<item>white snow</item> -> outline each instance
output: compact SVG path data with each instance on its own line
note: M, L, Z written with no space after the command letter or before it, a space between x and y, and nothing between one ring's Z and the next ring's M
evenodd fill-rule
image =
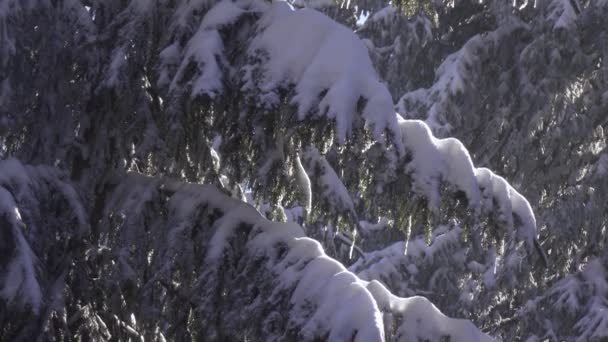
M575 277L570 275L561 280L548 291L548 295L555 295L554 306L557 310L565 311L570 314L573 314L580 310L582 305L579 300L583 295L580 281Z
M35 251L30 245L29 238L34 235L43 233L46 227L43 220L37 227L40 208L42 204L40 194L53 192L53 198L60 199L67 202L68 208L63 208L64 214L73 215L75 227L62 227L62 229L71 230L75 234L83 234L88 227L85 212L80 198L72 186L64 180L63 174L55 168L48 166L32 166L24 165L15 159L0 160L0 213L7 221L7 225L0 228L6 232L2 235L6 238L11 237L13 241L5 241L10 245L14 244L15 249L6 262L6 273L2 275L3 279L0 283L0 296L9 302L24 306L29 304L36 315L40 311L43 303L43 291L37 277L38 259Z
M480 332L470 321L461 319L453 319L446 316L442 313L429 301L426 298L417 296L406 298L400 298L393 295L379 282L374 280L367 284L367 288L372 294L381 309L391 312L395 314L400 314L403 318L398 329L398 334L406 341L428 340L433 341L438 341L449 335L449 341L457 342L474 341L496 341L487 335Z
M276 264L273 269L286 286L297 284L293 293L291 301L294 306L307 305L312 302L318 305L313 316L305 318L303 331L317 331L325 326L330 329L329 340L342 340L352 335L353 327L358 327L355 341L374 341L383 339L383 327L381 311L401 314L405 318L399 331L411 338L429 338L433 340L449 335L452 341L493 341L487 336L479 332L470 321L451 319L443 315L425 298L400 298L392 295L381 285L376 280L369 283L361 280L336 261L326 256L318 242L303 236L301 229L295 224L272 223L262 219L258 221L256 227L260 232L248 243L248 247L261 252L271 250L273 245L280 241L288 244L289 252L280 263ZM300 263L311 258L304 268L299 267Z
M388 225L388 221L387 219L382 217L383 218L379 218L377 223L373 223L366 221L359 221L359 225L364 233L369 233L386 229Z
M254 57L260 51L267 53L268 59L263 66L264 76L259 87L263 93L272 93L276 88L295 84L296 94L291 102L298 105L298 117L301 121L312 111L336 120L336 138L339 143L344 143L352 128L357 102L360 96L368 100L362 115L368 126L373 127L373 134L378 141L386 128L398 138L399 134L391 96L386 87L378 79L364 44L352 31L319 12L310 9L294 10L285 2L276 2L261 19L259 26L263 30L252 42L249 53ZM254 82L251 78L251 72L245 75L246 88L252 88ZM324 90L328 92L319 100L319 96ZM266 95L266 99L275 97Z
M408 171L413 173L414 185L414 190L427 196L429 203L429 209L436 211L439 207L439 186L442 181L446 181L466 193L470 207L476 207L480 199L479 187L475 178L473 165L468 152L458 140L452 138L444 139L438 139L433 136L429 128L424 122L417 120L409 120L399 119L405 148L412 153L412 161L408 166Z
M398 313L405 318L400 330L412 336L432 339L449 334L453 341L483 341L488 340L469 321L453 320L443 315L429 302L421 298L405 299L393 296L376 282L367 283L345 269L343 265L327 256L318 242L305 236L300 226L295 223L279 223L266 220L251 206L225 196L213 187L178 183L164 179L160 184L150 183L155 187L164 188L172 194L169 200L170 214L174 216L173 222L195 219L197 210L202 206L220 209L224 214L213 226L214 232L209 245L205 263L211 267L217 267L225 250L229 247L231 238L244 226L251 227L246 244L246 254L242 257L265 260L266 266L274 277L272 294L291 292L289 300L292 307L289 311L289 324L297 328L302 337L311 338L325 336L330 340L348 340L354 336L354 341L384 341L383 315ZM284 246L286 253L276 254L276 246Z
M330 0L294 0L293 5L300 8L304 7L316 9L322 9L327 7L331 7L335 5L334 1Z
M296 286L290 302L295 306L293 319L302 326L301 332L305 337L308 332L328 332L330 340L342 340L350 337L356 332L356 341L383 341L383 332L381 314L370 294L352 273L348 272L341 264L325 255L320 245L317 241L305 237L302 230L296 223L277 223L268 221L259 215L253 207L227 198L213 188L193 185L179 187L174 184L170 187L177 191L171 200L172 206L180 206L180 216L189 216L187 212L204 203L213 207L221 207L225 215L214 224L215 233L212 238L205 262L211 265L217 264L229 240L243 223L253 227L247 247L251 256L269 253L278 242L288 245L288 252L280 262L275 263L272 269L281 283L277 284L277 288ZM307 311L298 308L313 302L316 308L311 318L306 315ZM189 201L197 202L188 206Z
M165 48L159 53L160 67L158 84L163 87L168 85L172 82L171 69L176 68L180 63L180 48L178 42L174 42Z
M295 157L295 175L299 190L303 193L304 201L303 205L306 213L310 213L312 206L312 198L311 183L309 178L301 162L300 153L297 153Z
M383 249L366 254L366 259L360 259L348 269L355 273L363 280L386 279L384 277L391 274L398 274L399 272L396 267L398 265L403 263L406 259L404 253L406 242L402 241L398 241ZM367 262L373 263L373 267L367 267Z
M506 221L507 225L510 229L517 228L517 236L520 240L525 241L530 250L533 246L534 240L537 236L536 227L536 219L532 209L528 201L518 192L503 178L495 174L491 170L484 168L479 168L474 170L479 184L483 190L484 204L486 208L496 210L500 213L502 218ZM499 208L492 208L494 199L497 203ZM515 226L514 217L518 219L519 225Z
M574 326L580 333L576 341L595 341L606 340L608 337L608 307L605 299L608 292L608 288L607 273L599 258L594 258L590 260L581 273L584 283L584 287L580 289L578 295L582 290L592 295L585 309L586 313Z
M201 26L186 47L182 62L171 84L171 90L178 89L178 82L184 77L190 63L196 63L199 71L197 75L190 81L192 86L191 95L193 97L204 94L214 98L222 89L222 72L216 58L223 59L223 43L217 30L207 29L202 23ZM167 50L167 55L173 51Z
M294 85L296 93L291 101L298 106L298 119L303 120L313 112L336 121L336 139L338 143L344 143L354 124L358 99L362 97L367 100L362 116L377 141L383 141L382 134L387 128L400 155L406 148L414 158L407 166L407 170L414 178L414 190L428 198L429 210L439 210L441 184L450 185L466 194L469 206L477 212L491 208L494 198L499 202L499 210L509 227L519 223L523 229L518 229L518 237L531 245L536 235L534 216L527 201L501 178L481 169L476 170L466 149L457 139L436 139L431 132L432 127L448 127L438 116L446 110L448 95L464 92L464 72L476 62L475 52L494 36L474 37L460 50L446 59L439 68L437 80L432 89L410 93L414 100L424 102L430 105L428 122L401 119L394 111L392 99L386 87L379 81L364 44L350 29L335 22L323 14L311 9L294 10L288 3L279 1L267 6L258 6L263 15L257 22L259 33L249 45L248 54L260 64L244 66L243 91L261 91L260 100L278 101L277 89ZM196 62L201 73L192 80L192 96L203 94L213 96L222 89L223 43L217 29L223 25L232 23L247 10L241 8L246 4L221 1L213 7L203 20L196 33L186 46L183 60L173 80L173 85L181 78L190 62ZM318 180L324 188L324 196L341 208L352 211L354 207L349 194L335 171L316 149L307 149L301 157L312 159L324 169ZM299 187L305 198L304 207L310 211L309 175L301 170L296 159L295 169ZM269 152L265 164L258 170L262 174L284 153L278 149ZM161 53L162 60L174 61L178 48L171 45ZM378 20L391 15L391 6L376 14ZM257 67L261 68L262 78L253 78ZM484 189L483 197L479 187Z
M0 296L9 302L20 301L31 305L32 311L37 314L42 303L42 292L36 276L36 267L37 259L23 234L22 228L24 225L16 203L11 193L2 186L0 186L0 213L4 214L10 226L2 229L9 229L14 240L16 251L15 255L12 259L8 261L8 269L5 276L4 284L0 284Z
M465 193L469 202L469 207L475 209L496 210L501 216L508 228L517 230L517 236L520 240L525 241L531 250L536 234L536 220L529 202L507 182L501 177L486 168L475 168L468 152L461 142L454 138L438 139L433 136L429 127L425 122L418 120L410 120L398 119L401 130L405 148L412 154L412 160L407 167L407 171L412 173L414 191L423 194L428 200L429 209L435 211L439 209L440 189L441 182L446 182ZM493 201L497 202L499 208L493 208Z
M235 3L229 0L224 0L219 2L207 12L201 23L200 28L205 30L212 29L217 29L224 25L228 25L233 23L245 12L242 8L238 7Z
M196 97L200 95L207 95L213 98L223 90L222 82L224 75L222 67L229 68L224 55L224 43L221 38L218 30L224 26L232 24L247 11L239 6L234 2L226 0L217 3L208 11L200 23L197 30L185 47L183 54L180 59L180 49L177 42L170 45L163 50L160 55L161 60L160 77L161 84L167 84L169 77L169 69L182 60L171 82L170 89L174 91L182 86L177 85L187 74L189 66L194 62L197 66L197 73L189 83L191 87L191 97ZM181 19L185 21L197 7L204 6L206 1L192 1L188 6L181 6L176 12ZM184 21L179 25L185 25ZM240 5L245 6L242 2Z
M354 205L348 191L335 171L327 161L314 146L310 146L303 151L303 157L309 170L313 170L319 167L322 173L322 174L317 177L317 181L319 181L323 189L322 197L327 199L331 205L338 209L350 211L354 211Z
M399 283L401 293L414 293L407 287L410 281L415 282L414 276L418 273L418 267L429 267L437 264L437 258L448 258L452 265L459 264L464 268L466 260L461 254L452 251L458 250L461 244L460 235L462 231L461 227L438 226L432 233L432 240L428 245L424 236L416 236L406 241L400 241L380 250L367 253L348 269L356 273L361 279L389 281ZM402 272L403 266L408 270L409 274ZM483 269L483 265L478 266Z
M122 69L124 69L127 60L127 56L123 48L120 47L113 51L112 59L108 66L108 68L106 72L106 76L103 83L108 87L112 87L116 86L119 82L119 78L122 73Z

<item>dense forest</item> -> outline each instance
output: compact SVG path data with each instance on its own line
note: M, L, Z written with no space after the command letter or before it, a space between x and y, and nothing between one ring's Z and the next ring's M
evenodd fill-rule
M0 0L0 341L607 341L608 335L608 75L608 0L272 0Z

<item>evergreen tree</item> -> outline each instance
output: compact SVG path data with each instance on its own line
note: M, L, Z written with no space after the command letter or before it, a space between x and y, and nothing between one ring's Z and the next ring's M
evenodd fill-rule
M608 334L602 314L605 302L606 148L606 13L606 1L542 1L508 4L501 1L404 1L392 4L379 1L332 2L328 1L150 1L4 0L0 5L0 179L1 245L0 252L0 339L99 340L420 340L468 341L490 339L466 320L446 318L439 310L451 316L469 319L492 335L506 340L532 338L600 340ZM513 180L533 205L504 179ZM572 230L581 236L566 238Z
M415 86L395 80L402 88L393 87L400 98L396 109L405 117L423 119L438 136L452 135L458 138L470 149L473 160L496 171L517 184L529 200L537 215L541 243L551 262L547 270L536 268L534 286L509 295L509 304L499 310L502 324L496 325L497 318L488 321L476 314L471 317L479 324L499 333L504 339L603 340L608 334L603 322L605 269L606 192L608 184L605 179L607 110L606 19L608 8L606 1L551 1L503 1L456 1L445 4L433 3L431 14L420 11L414 18L391 7L390 17L380 16L382 23L370 14L369 35L376 42L378 32L386 33L381 37L390 51L382 61L396 67L411 55L431 63L415 63L419 71L407 75L428 74L429 70L436 75ZM421 15L434 22L424 46L415 53L401 50L404 40L416 44L420 39L404 30L390 31L398 22L417 23ZM387 79L398 78L399 72L386 73ZM447 314L457 314L448 307L439 305Z

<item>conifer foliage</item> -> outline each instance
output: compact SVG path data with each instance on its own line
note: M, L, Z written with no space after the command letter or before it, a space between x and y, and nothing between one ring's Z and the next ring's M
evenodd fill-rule
M176 340L481 341L537 338L600 340L608 335L606 312L605 238L608 159L604 134L608 101L606 1L546 0L514 5L496 1L355 1L346 3L329 1L199 0L168 1L4 0L0 2L0 332L0 340ZM567 230L581 235L565 240Z

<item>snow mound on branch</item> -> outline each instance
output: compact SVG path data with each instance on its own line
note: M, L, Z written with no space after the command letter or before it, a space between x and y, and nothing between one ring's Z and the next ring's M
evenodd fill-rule
M473 172L473 164L467 151L459 141L453 138L445 139L438 139L433 136L430 129L424 122L417 120L399 120L405 147L412 153L412 162L408 164L408 171L413 173L414 183L414 191L425 194L429 200L429 209L434 210L439 208L440 197L439 190L440 183L443 179L466 193L470 203L478 203L480 199L479 188Z
M173 80L171 83L170 90L175 90L180 87L179 83L187 76L188 78L189 66L193 64L197 65L196 74L189 82L191 89L191 96L206 95L214 97L222 91L222 72L220 66L224 58L223 54L224 46L218 31L214 29L209 28L210 23L203 21L198 30L191 40L187 44L181 63ZM172 45L161 52L161 58L168 60L175 60L175 45Z
M200 27L203 29L216 29L222 26L234 23L245 11L239 7L235 5L232 1L221 1L208 11L203 19Z
M192 98L203 95L213 98L222 93L223 89L224 69L229 67L224 54L224 43L219 33L222 27L233 24L247 11L231 1L220 1L208 11L201 21L195 33L188 41L183 49L177 41L162 50L160 56L159 84L163 85L170 84L170 91L176 91L186 84L191 90L190 94ZM190 15L193 8L182 6L177 12L179 17ZM206 1L199 1L191 4L200 3L196 6L203 6ZM171 70L177 68L173 77L170 76ZM196 67L192 73L192 65Z
M258 234L247 244L253 254L264 253L277 244L286 244L288 251L284 258L272 267L273 273L278 275L280 287L295 288L289 302L294 306L292 321L301 326L302 335L305 340L311 340L318 336L328 335L328 340L341 340L348 339L356 333L355 341L383 341L382 316L373 298L356 276L348 271L338 262L325 255L320 244L315 240L306 238L298 225L259 221L254 230ZM311 302L317 308L311 316L307 309Z
M529 202L505 180L488 169L484 168L475 168L468 152L461 142L454 138L438 139L433 136L428 125L421 121L399 119L404 145L411 154L412 160L407 166L407 171L412 174L414 191L423 194L428 200L430 210L435 211L439 210L440 190L441 181L445 181L466 194L470 207L476 210L497 210L500 219L504 221L509 229L517 228L518 239L525 241L531 250L536 236L536 220ZM497 208L493 208L495 201Z
M277 2L261 17L259 26L262 31L254 40L249 49L250 56L266 54L267 59L262 67L263 75L259 80L253 79L252 72L246 72L244 89L252 89L259 88L264 98L277 100L275 89L295 84L296 94L291 101L298 106L298 119L303 120L312 110L336 121L336 138L339 143L344 143L352 129L358 102L361 97L367 100L362 115L367 125L373 127L374 138L379 139L386 128L396 137L399 136L392 98L385 85L380 82L368 54L366 46L352 31L321 13L311 9L293 10L285 2ZM319 95L326 92L319 102Z
M37 260L23 233L24 224L22 220L17 206L10 192L6 190L3 186L0 186L0 213L3 216L2 225L9 225L1 230L10 230L10 232L2 231L3 238L12 237L15 247L15 251L11 261L9 261L6 274L0 280L0 297L10 302L16 301L31 305L32 311L37 314L42 304L42 291L37 279L36 268Z
M20 309L28 308L35 314L39 313L43 304L43 289L38 278L39 264L35 247L41 243L31 244L30 238L39 234L52 234L54 240L55 236L50 227L35 225L41 220L40 201L51 193L51 198L56 201L64 200L70 208L62 208L62 214L54 213L58 218L65 215L69 216L72 227L61 227L64 231L74 229L74 238L85 232L86 222L86 216L75 191L70 185L62 180L60 172L53 168L44 166L25 166L15 159L0 161L0 239L0 251L4 257L0 259L0 276L0 297ZM50 226L51 218L45 218L44 222Z
M328 162L315 147L309 146L303 150L303 158L307 169L322 190L321 197L327 200L328 204L336 209L354 212L354 205L349 193L337 174ZM317 169L321 174L316 174Z
M218 266L224 252L230 248L230 242L243 226L253 226L247 246L248 259L267 254L278 245L287 246L287 252L281 260L271 260L268 265L279 280L275 285L279 288L294 288L290 301L294 308L290 312L290 321L299 328L302 338L309 340L327 334L329 340L344 340L356 336L354 341L383 341L383 335L381 315L373 298L356 276L346 270L341 264L325 255L319 243L312 239L306 238L300 226L294 223L278 223L267 221L253 207L226 197L214 188L209 186L180 185L176 183L166 188L177 190L170 200L170 206L178 211L178 217L187 218L196 207L203 204L223 210L224 215L213 224L214 233L208 250L206 263L212 267ZM312 314L307 309L312 303L316 308Z
M531 248L536 235L536 220L532 209L527 199L518 192L503 178L495 174L491 170L484 168L476 168L475 175L479 184L482 189L485 204L484 207L490 209L497 209L499 218L507 221L507 226L510 227L518 226L517 233L520 240L525 241ZM493 208L494 200L499 208ZM517 221L513 220L516 217Z
M367 288L373 295L381 309L404 317L397 329L398 340L413 341L421 340L440 341L447 337L449 341L471 341L490 342L495 340L487 335L480 332L470 321L462 319L453 319L448 317L443 314L429 301L423 297L417 296L406 298L401 298L393 295L379 282L374 280L367 284Z
M281 296L288 295L287 328L296 330L299 338L307 340L323 337L329 340L382 341L386 339L383 318L385 314L396 314L405 318L399 328L400 336L434 339L449 336L452 341L485 341L490 339L467 321L448 318L442 314L425 298L404 299L394 296L378 283L363 281L337 261L327 256L318 242L306 237L300 226L295 223L279 223L266 220L253 207L228 197L218 191L215 187L164 181L152 185L164 189L169 196L168 204L171 217L168 222L194 221L201 218L199 208L204 207L209 213L217 209L222 212L211 228L213 232L207 250L205 264L208 272L201 277L207 280L222 274L224 260L245 264L237 266L239 270L261 266L268 271L262 281L272 284L270 293L262 298L256 297L250 306L265 305L279 305ZM244 251L234 252L235 239L242 239L244 232L246 236ZM227 301L231 294L226 293ZM185 224L194 226L194 222Z
M427 243L424 237L420 235L406 241L396 242L382 249L366 253L364 258L360 258L348 268L363 280L377 280L391 285L392 290L402 295L414 295L420 284L417 278L420 270L435 269L437 264L447 265L448 268L462 269L465 265L466 261L463 255L457 252L463 245L460 236L462 229L457 226L449 226L441 225L432 231L431 242ZM430 290L435 290L434 285L430 284Z
M606 264L601 258L591 257L586 265L579 271L569 274L557 281L549 288L539 296L528 301L526 305L519 310L518 315L522 320L538 317L545 319L546 315L558 315L567 319L558 325L552 325L548 327L547 335L559 335L560 330L569 333L576 332L576 338L571 341L605 341L608 337L608 307L605 299L608 294L608 288Z

